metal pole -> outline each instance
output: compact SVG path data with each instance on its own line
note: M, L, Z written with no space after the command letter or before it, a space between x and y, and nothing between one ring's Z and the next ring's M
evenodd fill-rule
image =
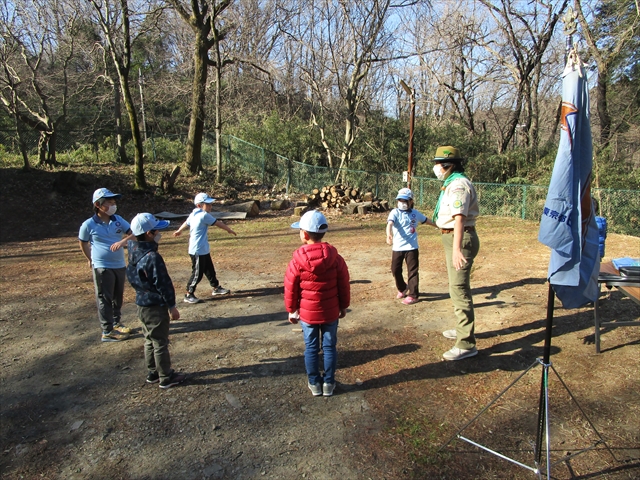
M542 363L543 367L541 382L539 402L538 421L535 449L535 460L536 464L540 465L542 450L542 440L547 421L547 411L548 379L548 370L550 354L552 334L552 328L555 294L550 282L548 288L547 313L546 320L545 337Z
M413 155L414 157L414 133L415 111L415 91L411 88L402 80L400 80L400 84L409 96L411 105L410 119L409 140L408 162L407 175L407 188L411 188L411 182L414 166Z

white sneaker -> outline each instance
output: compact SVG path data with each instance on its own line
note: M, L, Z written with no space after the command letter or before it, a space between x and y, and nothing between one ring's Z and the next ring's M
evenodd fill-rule
M477 351L476 347L469 349L462 349L454 347L443 354L444 360L450 361L454 361L459 360L477 355L478 351Z
M442 333L444 337L450 339L454 339L454 341L457 337L457 333L456 329L449 329L451 330L446 330L443 332Z
M226 289L221 286L217 286L219 287L215 287L212 292L212 296L221 295L225 295L230 293L230 290Z
M308 387L311 391L314 397L315 396L319 396L323 395L323 391L322 387L320 383L313 385L309 383L308 382Z
M333 383L323 383L322 390L323 388L323 396L327 397L332 396L336 385L335 382Z

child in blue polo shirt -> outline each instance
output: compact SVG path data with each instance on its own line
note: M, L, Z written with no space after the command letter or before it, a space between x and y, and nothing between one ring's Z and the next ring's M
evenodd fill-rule
M112 192L106 188L98 188L93 195L94 215L83 223L79 231L79 244L82 252L87 259L92 270L99 318L102 329L102 342L114 342L125 340L132 331L128 328L121 324L121 311L125 280L125 259L123 247L132 236L129 223L121 217L115 214L117 209L116 202L122 196Z
M195 196L194 203L196 207L185 221L173 234L177 238L185 228L190 228L189 253L192 263L192 272L187 284L184 302L189 303L196 303L200 301L195 295L195 290L203 275L207 277L213 290L212 295L221 295L228 294L229 290L221 287L211 258L208 237L208 227L214 225L234 235L238 235L222 221L217 219L210 214L214 200L205 193L200 193Z
M387 244L392 245L392 256L391 269L398 292L396 298L401 299L406 306L418 302L419 290L419 263L417 229L418 224L426 224L433 225L435 224L419 211L413 208L414 203L412 191L408 188L403 188L398 191L397 198L397 208L392 209L388 217L386 230L387 238ZM403 261L407 264L408 279L406 283L403 277Z

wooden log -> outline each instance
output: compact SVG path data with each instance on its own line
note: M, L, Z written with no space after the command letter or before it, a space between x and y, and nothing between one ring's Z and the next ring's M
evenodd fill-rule
M371 192L367 192L362 196L362 200L365 202L371 202L374 198L374 194Z
M270 205L271 210L275 210L278 211L287 209L291 206L289 200L284 199L282 200L275 200L271 201L271 207Z
M294 207L294 216L298 216L299 217L303 215L309 209L308 206L298 206Z
M315 187L312 191L312 195L317 195L319 194L319 190L316 188Z
M389 203L387 200L382 200L381 199L380 204L383 209L383 211L388 211L390 210Z
M358 214L366 214L370 212L371 208L371 204L370 203L368 204L359 204L357 208Z
M345 205L343 209L343 212L348 215L352 215L358 212L358 205L355 203L350 203L346 205Z
M255 200L251 201L233 205L229 205L225 206L226 211L239 212L246 212L248 217L254 217L258 215L260 210L259 201Z
M177 165L170 171L172 172L166 171L162 174L161 181L161 187L164 193L168 193L173 191L174 185L181 170L181 166Z

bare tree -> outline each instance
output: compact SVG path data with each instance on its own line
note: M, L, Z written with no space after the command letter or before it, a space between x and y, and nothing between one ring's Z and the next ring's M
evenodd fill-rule
M11 4L12 8L6 3L0 9L2 43L0 57L2 72L0 79L0 102L15 120L40 133L39 148L39 165L56 165L56 137L58 125L67 117L69 103L80 87L74 87L72 63L75 53L74 25L77 20L77 14L72 6L63 1L53 1L37 0L33 1L19 0ZM24 149L25 169L29 163ZM17 124L18 133L22 128Z
M201 152L205 121L206 90L209 66L213 66L215 70L216 90L215 97L216 113L215 127L216 134L217 176L220 180L221 160L220 152L221 122L220 112L222 72L225 66L233 62L232 58L223 58L221 51L221 45L232 26L224 23L222 16L233 0L212 1L202 0L192 0L188 8L183 0L168 0L178 14L191 29L194 35L193 53L193 65L194 69L191 108L191 117L187 141L187 148L185 161L191 173L198 173L202 168ZM213 48L213 59L209 54Z
M146 189L146 181L144 171L144 151L137 114L130 85L129 78L131 66L131 13L129 9L128 0L89 0L96 14L98 23L104 35L105 49L110 57L117 73L118 82L128 116L131 131L134 150L134 188L138 190Z
M638 45L638 36L640 32L640 8L638 3L616 0L605 0L597 4L599 10L588 12L589 17L594 19L590 22L586 19L582 0L575 0L576 13L590 54L596 62L598 72L596 90L597 111L600 125L600 149L606 148L611 140L614 130L620 123L613 125L612 118L608 103L608 89L625 52L631 44Z
M505 111L506 117L495 110L496 118L502 119L501 137L498 146L498 153L507 149L518 127L522 113L527 112L524 121L524 130L528 133L532 126L533 112L537 107L532 104L533 92L537 90L538 85L532 83L536 77L536 69L542 61L547 48L551 42L557 23L568 4L569 0L565 0L556 4L535 1L521 9L513 0L478 0L488 8L494 20L496 34L479 43L494 55L496 59L507 68L512 77L515 94L511 105L502 104L510 108Z
M372 67L376 64L380 65L389 60L389 50L392 38L389 23L391 8L400 8L410 3L401 1L394 4L389 0L371 0L359 2L349 2L330 0L325 0L308 5L308 10L301 11L301 20L297 31L288 33L289 38L293 39L302 46L302 58L300 62L301 78L306 85L313 104L312 121L318 130L330 166L348 167L359 128L359 115L363 112L363 108L372 97L374 88L370 84ZM332 132L332 123L341 122L344 127L340 141L338 132ZM340 159L339 164L335 161L336 156Z

